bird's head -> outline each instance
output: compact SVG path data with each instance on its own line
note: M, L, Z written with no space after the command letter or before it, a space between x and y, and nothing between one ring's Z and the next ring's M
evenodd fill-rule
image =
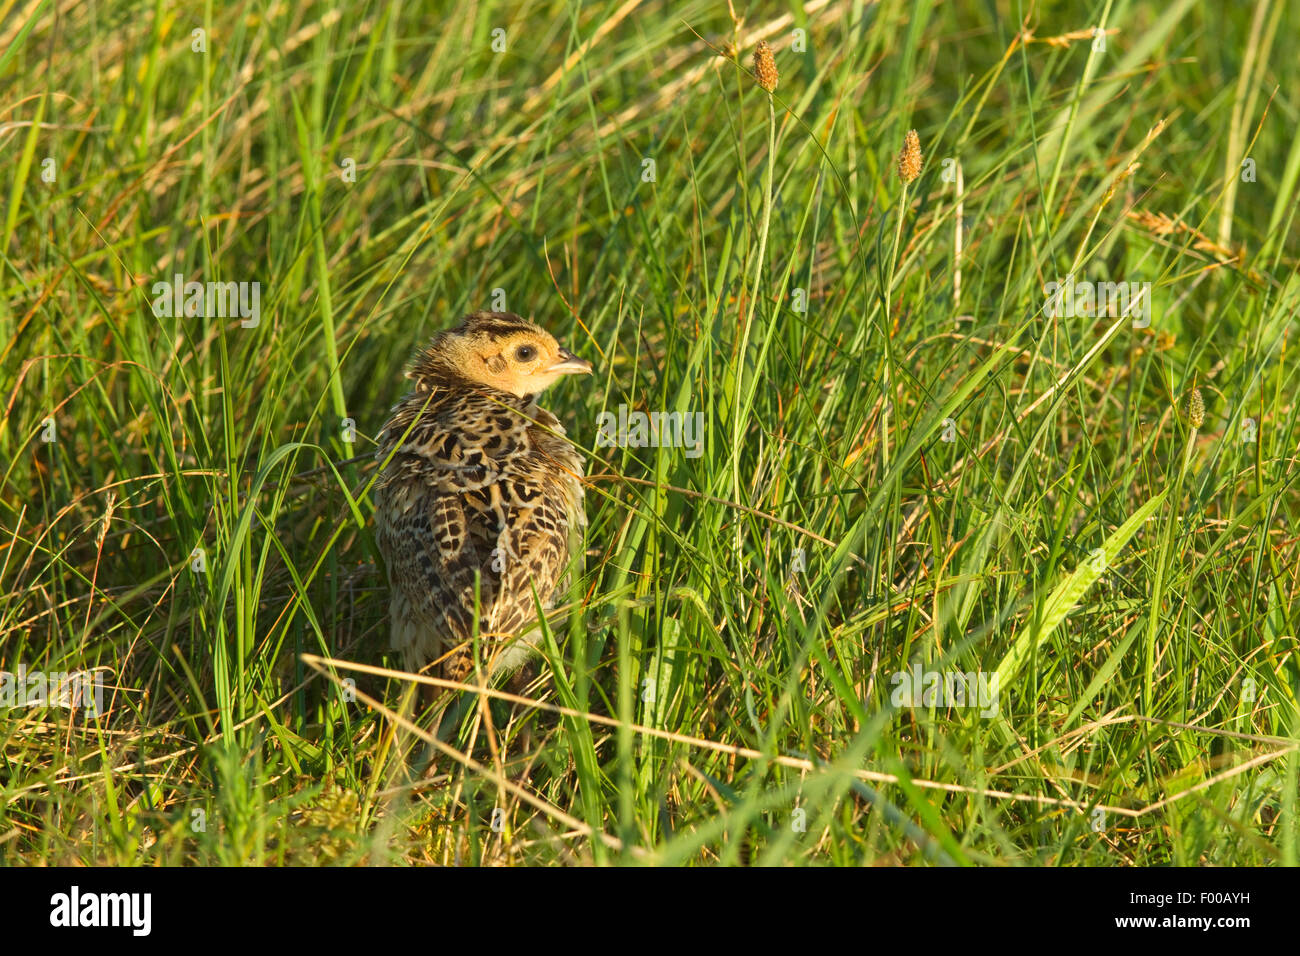
M592 364L563 349L551 335L535 324L514 314L481 311L466 317L458 327L439 334L427 350L417 360L410 375L418 381L425 377L452 374L475 383L519 396L539 394L565 374L592 373Z

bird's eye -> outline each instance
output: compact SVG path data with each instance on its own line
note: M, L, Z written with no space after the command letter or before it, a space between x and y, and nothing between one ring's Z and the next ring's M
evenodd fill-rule
M515 353L516 359L521 362L528 362L533 360L536 356L536 351L535 347L528 345L518 347Z

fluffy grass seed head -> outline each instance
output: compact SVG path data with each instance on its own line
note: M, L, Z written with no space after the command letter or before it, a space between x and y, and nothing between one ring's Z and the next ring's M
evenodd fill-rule
M1188 419L1193 429L1198 429L1202 426L1205 416L1205 408L1203 399L1199 389L1193 388L1188 399L1187 410Z
M899 154L897 170L899 178L904 185L909 185L919 177L922 166L922 156L917 132L914 128L906 134L903 147Z
M776 66L772 49L766 41L760 41L755 48L753 61L757 81L760 87L769 93L773 93L777 87L779 76Z

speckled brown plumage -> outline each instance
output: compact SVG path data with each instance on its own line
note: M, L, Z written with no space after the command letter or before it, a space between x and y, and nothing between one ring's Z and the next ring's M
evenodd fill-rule
M561 579L585 522L581 481L584 463L556 417L536 404L537 394L564 374L591 371L590 365L560 348L548 332L510 313L479 312L467 317L459 327L438 335L407 372L415 387L394 408L379 437L377 457L383 469L375 487L376 540L388 566L393 647L403 652L410 670L441 658L441 675L461 680L471 668L476 578L478 589L480 656L493 673L513 671L524 662L540 635L536 628L537 599L548 609L563 586Z

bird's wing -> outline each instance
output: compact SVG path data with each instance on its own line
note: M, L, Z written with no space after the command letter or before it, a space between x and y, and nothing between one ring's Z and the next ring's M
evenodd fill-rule
M535 617L533 589L548 607L568 558L569 521L561 489L540 487L522 479L497 481L471 490L425 485L409 508L389 507L376 539L389 566L391 586L399 589L418 618L452 644L469 640L473 635L476 586L479 612L478 632L499 637L515 633Z
M575 538L581 529L582 507L574 508L574 491L568 478L557 479L553 475L543 482L514 481L508 484L508 496L512 511L512 525L518 560L506 572L506 593L517 595L524 601L522 624L534 615L533 589L545 608L551 607L558 592L564 589L562 579L575 545Z
M480 519L472 509L467 509L463 491L438 483L421 484L414 489L409 484L396 490L376 537L387 563L391 585L401 591L411 609L425 627L454 644L469 639L473 631L472 621L476 569L480 569L479 606L488 609L496 599L496 577L480 573L485 566L490 568L491 548L485 548Z
M478 634L501 638L518 632L535 619L534 590L546 608L551 606L570 556L570 538L583 524L580 457L562 440L544 432L551 429L563 435L561 424L550 413L535 408L543 431L507 417L476 434L416 424L376 488L377 541L388 565L390 579L421 626L444 649L473 637L476 596L479 610Z

